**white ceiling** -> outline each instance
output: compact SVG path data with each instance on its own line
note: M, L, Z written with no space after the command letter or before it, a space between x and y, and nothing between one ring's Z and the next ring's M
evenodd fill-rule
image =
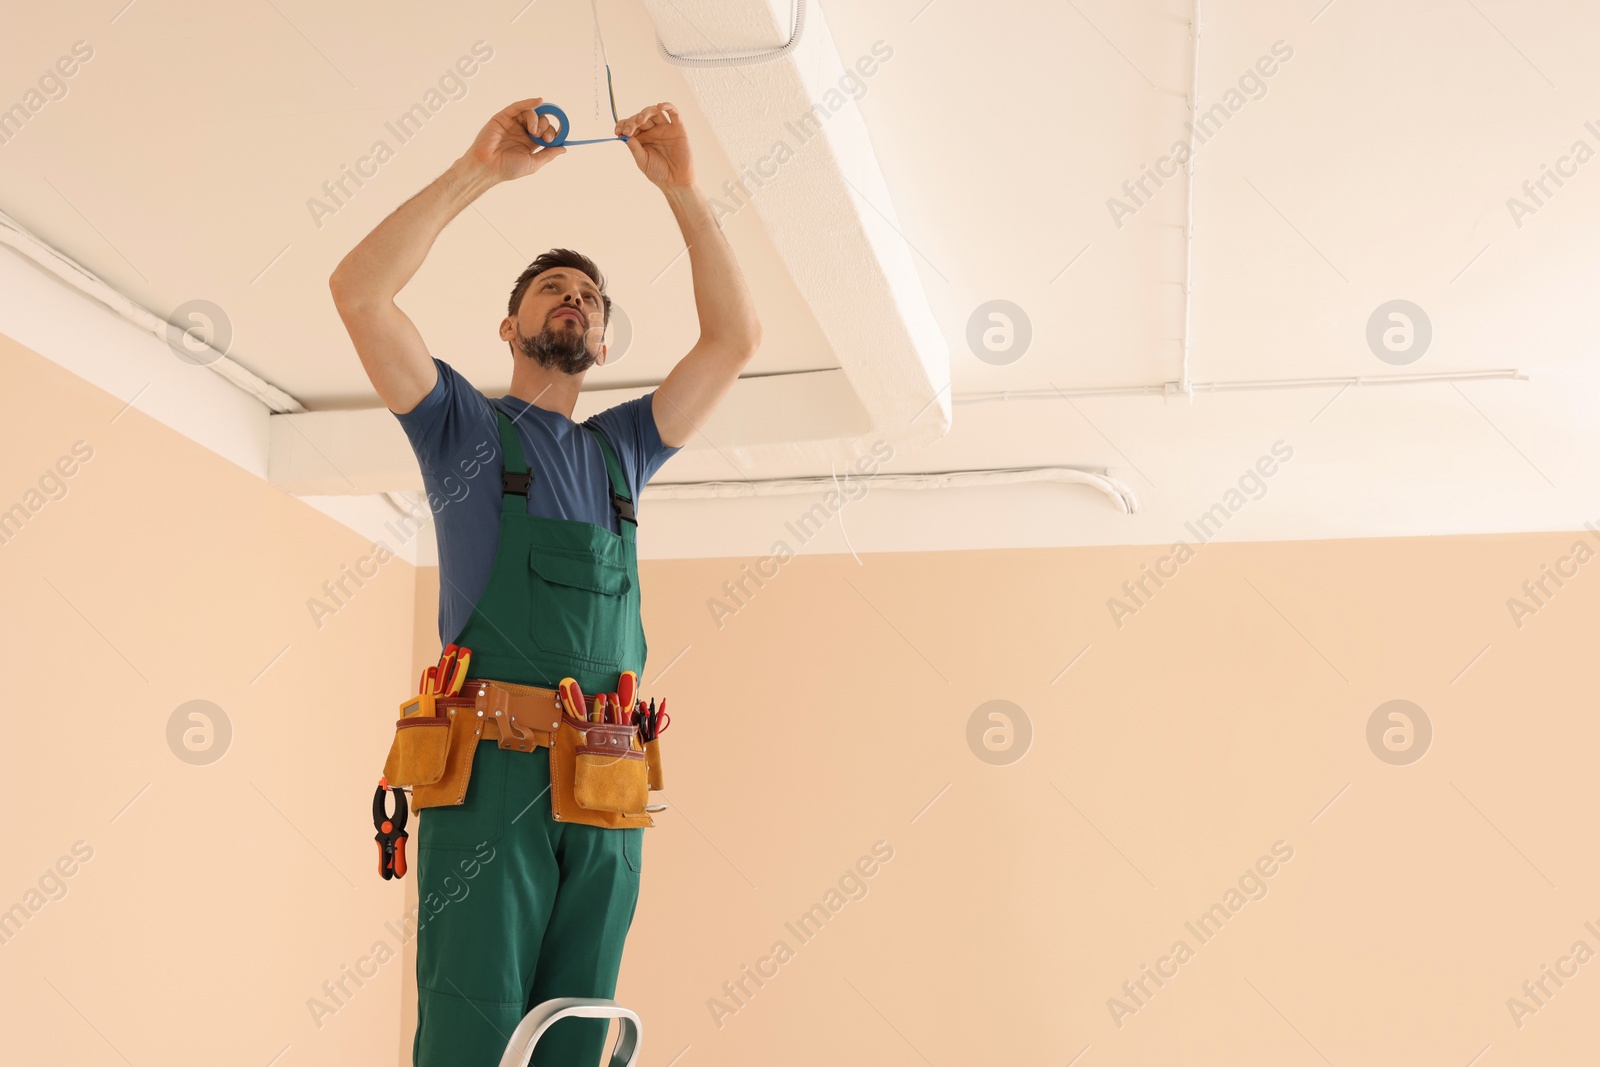
M757 300L767 340L749 375L842 369L877 424L834 447L744 447L737 434L688 447L657 476L660 483L821 475L878 436L897 442L894 473L1059 465L1107 470L1138 494L1139 513L1123 515L1095 490L1048 485L872 493L847 513L849 545L858 551L1074 543L1169 543L1280 438L1296 456L1221 536L1258 539L1573 528L1600 515L1595 419L1600 157L1587 162L1518 226L1506 201L1583 141L1600 154L1600 78L1589 54L1600 20L1593 4L1494 0L1207 0L1202 7L1198 103L1208 109L1280 40L1294 53L1196 154L1192 262L1186 263L1187 192L1181 173L1118 228L1106 201L1185 136L1193 61L1189 3L1079 0L1064 4L814 0L795 76L814 85L837 81L821 62L852 63L882 41L893 50L854 105L871 153L832 143L803 164L880 173L884 191L855 189L859 228L882 238L886 281L855 253L819 266L814 229L839 222L827 183L773 190L723 221ZM0 42L0 107L82 39L95 55L0 154L0 211L160 316L197 297L220 304L235 327L230 356L313 411L378 406L326 294L330 269L379 219L447 167L494 109L533 93L562 104L582 137L609 133L587 2L559 0L416 10L385 5L209 4L112 0L98 9L29 7ZM659 383L696 333L688 266L669 213L618 144L579 147L529 181L496 189L449 227L402 300L436 353L493 396L509 384L509 355L493 334L515 274L545 247L578 247L600 261L636 332L624 361L588 379L597 391ZM773 106L775 69L705 73L668 66L656 52L655 3L600 0L620 112L673 99L694 134L702 187L713 196L749 162L741 149L794 116ZM649 501L645 551L662 556L763 552L817 496ZM319 231L305 203L480 38L495 57ZM936 382L944 366L953 391L950 432L932 443L885 421L874 359L902 365L877 332L886 319ZM738 52L781 44L789 3L748 1L749 25L693 17L731 0L668 4L711 49ZM1429 351L1407 367L1380 361L1364 341L1368 316L1394 298L1419 304L1433 324ZM1018 304L1032 325L1031 347L1006 366L979 360L966 341L972 311L993 298ZM1516 369L1528 378L1206 392L1203 383L1452 374ZM1195 397L1056 395L1180 381L1186 332ZM838 399L811 388L801 413L828 427ZM825 268L856 308L815 297ZM997 391L1048 392L1053 397L979 403ZM340 516L373 530L355 501ZM844 550L833 527L815 545Z
M0 208L122 292L164 315L191 298L212 300L226 311L236 331L231 355L311 408L371 406L376 400L328 296L326 279L343 256L386 215L443 171L468 145L490 114L512 101L537 94L564 106L580 137L610 135L609 108L596 97L590 7L584 0L537 1L512 23L522 3L397 9L390 5L143 3L109 22L122 3L110 3L99 20L63 7L29 10L25 29L0 44L8 72L42 72L79 38L95 48L62 101L49 104L4 151ZM650 384L660 380L695 338L687 263L674 223L621 144L576 148L536 179L497 187L449 226L401 300L436 353L492 392L509 385L511 356L496 334L513 281L532 258L549 247L575 247L593 256L609 274L611 294L643 334L604 385ZM784 324L762 351L761 373L836 366L753 219L734 217L741 256L769 322ZM684 94L679 73L655 58L653 36L640 4L608 2L603 13L621 114ZM413 139L403 144L387 128L480 40L494 53L465 84L466 95L445 104ZM394 156L319 228L307 203L381 139L395 148ZM7 91L18 97L27 81L13 76ZM722 178L712 160L703 186Z

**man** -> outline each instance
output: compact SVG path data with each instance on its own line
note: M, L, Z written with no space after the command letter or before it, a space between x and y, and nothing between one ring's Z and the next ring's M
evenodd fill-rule
M641 173L663 193L688 247L701 336L655 391L576 424L570 418L586 373L607 360L602 340L611 305L599 268L584 256L560 248L539 256L517 280L498 336L511 347L513 363L509 393L491 400L427 350L413 322L393 303L447 223L493 185L535 174L567 151L545 145L556 133L536 97L512 104L493 117L446 173L388 217L343 260L329 280L335 303L373 386L409 435L434 507L440 559L440 639L473 648L472 680L490 679L525 700L550 698L563 676L573 676L588 694L615 690L621 670L643 671L645 654L633 533L639 492L657 469L701 427L759 347L760 327L740 271L695 180L687 132L671 102L650 106L616 125ZM416 1067L493 1067L519 1019L536 1004L561 995L611 998L638 895L643 818L579 823L553 817L548 747L519 750L491 717L475 736L464 800L412 790L418 808L418 897L443 901L436 914L425 906L418 935ZM599 1063L607 1027L605 1020L563 1019L541 1039L533 1063L553 1067ZM549 745L554 734L523 732Z

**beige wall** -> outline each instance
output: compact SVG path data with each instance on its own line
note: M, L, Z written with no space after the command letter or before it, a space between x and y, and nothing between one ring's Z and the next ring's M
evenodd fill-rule
M749 560L647 562L648 692L667 696L676 721L665 739L670 811L647 836L643 892L618 996L646 1018L645 1064L734 1065L1050 1063L1092 1065L1458 1063L1579 1063L1600 1010L1600 962L1588 962L1518 1029L1506 1002L1581 941L1600 952L1600 868L1593 851L1595 722L1588 685L1600 570L1587 565L1518 629L1505 602L1584 534L1205 546L1119 630L1104 603L1164 551L1149 547L792 559L718 628L706 604ZM304 601L370 547L324 517L129 411L34 356L0 342L5 379L25 398L0 430L0 502L13 502L80 438L94 457L0 554L14 700L8 739L21 794L0 860L0 903L15 903L79 839L95 854L0 952L5 1062L153 1063L255 1062L294 1065L408 1062L410 957L394 960L318 1031L305 1001L389 934L410 889L377 880L366 812L392 709L434 649L435 571L393 562L318 632ZM237 731L223 761L193 768L168 751L163 726L176 705L199 696L223 706ZM1435 729L1427 755L1407 767L1380 762L1365 740L1372 711L1393 698L1415 701ZM989 700L1014 701L1032 726L1027 754L1006 766L983 763L968 744L968 719ZM894 852L808 943L787 929L880 842ZM1205 944L1187 928L1280 841L1294 851ZM1181 939L1194 953L1119 1029L1106 1004ZM781 942L793 953L741 1007L722 991ZM713 1022L710 998L738 1009Z
M0 1063L173 1064L268 1063L289 1045L280 1067L396 1062L402 963L387 963L318 1029L306 1001L387 938L384 922L402 914L403 889L378 879L369 804L387 745L384 729L412 674L414 570L403 561L389 562L318 629L306 604L372 547L332 520L163 427L54 365L0 336L0 368L10 399L0 433L0 509L19 502L78 440L94 451L66 482L66 495L43 506L0 550L0 640L9 688L5 753L12 804L0 856L0 909L24 902L79 840L93 853L0 949ZM182 763L167 746L167 722L179 705L199 698L219 705L233 729L224 757L206 767Z
M1587 964L1518 1029L1506 1001L1581 940L1599 952L1600 866L1595 854L1593 655L1600 563L1589 563L1518 630L1505 601L1579 539L1565 535L1205 546L1119 631L1104 602L1164 552L1149 547L794 559L718 630L704 605L742 565L731 560L653 563L645 576L652 672L689 649L653 689L671 695L676 721L666 746L673 811L647 841L644 893L619 995L649 1019L651 1052L666 1059L692 1044L687 1064L922 1063L1041 1063L1122 1064L1314 1064L1467 1063L1490 1043L1494 1065L1572 1063L1591 1052L1600 996L1600 961ZM1366 745L1366 722L1382 702L1413 700L1434 724L1430 750L1410 766L1384 764ZM1035 731L1027 755L1007 767L981 763L965 740L969 716L996 698L1020 705ZM807 945L784 930L881 839L895 856ZM1294 853L1206 944L1185 930L1280 840ZM1119 1029L1106 1002L1182 939L1194 956ZM719 1029L706 1002L784 939L795 955Z

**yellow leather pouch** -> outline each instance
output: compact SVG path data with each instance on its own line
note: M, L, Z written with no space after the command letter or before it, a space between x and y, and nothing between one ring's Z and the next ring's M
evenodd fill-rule
M563 713L550 753L552 815L554 820L610 828L649 827L655 823L645 808L648 797L647 769L635 727L584 722Z
M664 789L661 752L660 745L660 738L658 737L644 743L644 750L647 772L648 790L660 790Z
M588 724L584 729L584 741L575 747L574 800L586 809L627 814L641 813L647 802L647 769L644 751L638 745L636 728L632 726L608 724Z
M384 768L384 776L391 787L408 787L434 784L444 775L449 744L451 717L438 714L434 704L435 694L427 693L411 697L400 705L401 718L397 721L395 735Z

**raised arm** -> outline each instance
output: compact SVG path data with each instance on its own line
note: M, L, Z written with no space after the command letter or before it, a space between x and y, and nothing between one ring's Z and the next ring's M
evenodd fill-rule
M741 271L704 196L695 183L688 138L676 108L663 102L617 124L616 133L629 136L628 146L643 174L662 191L679 225L689 253L700 333L697 343L678 362L655 392L651 408L663 443L673 447L684 445L698 432L760 346L761 328Z
M530 174L566 151L565 147L536 149L528 134L535 133L547 140L556 136L549 118L533 113L543 98L531 98L508 106L488 121L467 152L436 180L386 218L343 259L328 280L334 302L374 388L389 409L401 415L412 410L433 388L438 374L416 325L394 303L395 296L411 280L446 224L493 185Z

